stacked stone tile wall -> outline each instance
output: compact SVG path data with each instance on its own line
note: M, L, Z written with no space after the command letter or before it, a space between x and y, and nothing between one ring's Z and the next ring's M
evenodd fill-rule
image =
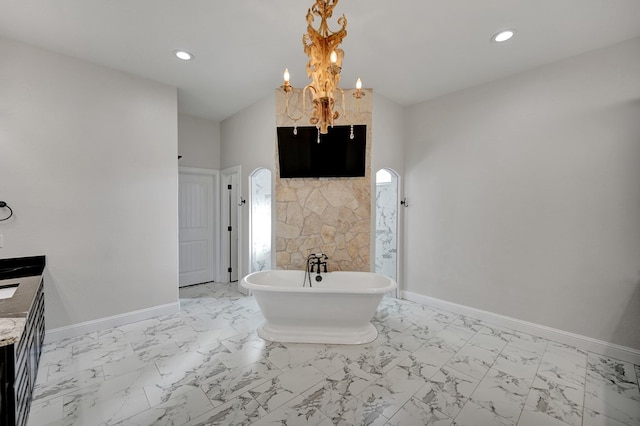
M371 120L372 90L366 90L367 95L361 99L358 110L352 96L347 92L347 111L353 122L336 121L335 125L362 124L367 125L367 144L365 177L352 178L280 178L276 140L275 144L276 178L275 190L276 194L276 268L281 269L304 269L308 255L312 253L325 253L329 258L328 265L330 271L370 271L371 221ZM285 115L285 95L280 91L276 91L276 126L292 126L296 124ZM307 116L297 122L299 126L310 126ZM300 92L296 91L290 101L290 105L296 104Z

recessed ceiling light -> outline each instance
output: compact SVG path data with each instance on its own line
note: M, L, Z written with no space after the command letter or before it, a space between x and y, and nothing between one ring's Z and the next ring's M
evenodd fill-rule
M516 30L512 29L507 29L499 32L495 34L490 38L493 42L497 42L499 43L504 42L510 39L514 36Z
M193 59L193 54L190 53L190 52L183 50L177 50L173 52L177 58L186 61L188 61Z

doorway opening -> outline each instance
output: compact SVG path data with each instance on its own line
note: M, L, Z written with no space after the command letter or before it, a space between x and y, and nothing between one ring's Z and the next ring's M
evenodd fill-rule
M263 168L258 168L250 175L250 224L251 268L250 272L268 270L272 269L272 226L272 173L269 169Z
M398 261L397 257L398 251L398 203L399 197L398 176L392 169L381 169L376 174L376 211L375 272L388 276L397 281Z

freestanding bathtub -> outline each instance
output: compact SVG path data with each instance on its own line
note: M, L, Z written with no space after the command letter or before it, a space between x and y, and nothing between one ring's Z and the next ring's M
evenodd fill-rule
M265 319L264 323L258 330L259 336L266 340L284 342L342 344L359 344L371 342L377 337L378 332L374 325L370 322L384 294L397 288L396 281L383 275L366 272L352 272L340 271L323 273L321 282L315 282L315 274L311 274L312 288L308 284L303 288L305 272L296 270L273 270L252 273L243 278L241 284L245 288L252 291Z

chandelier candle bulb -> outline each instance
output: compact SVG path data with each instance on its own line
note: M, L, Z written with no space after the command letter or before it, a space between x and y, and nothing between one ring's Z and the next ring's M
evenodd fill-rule
M289 72L287 68L286 67L283 75L284 81L284 82L282 86L281 87L286 94L292 90L292 87L289 82L290 80L290 76Z
M337 62L337 55L335 51L332 51L330 55L330 61L332 64L336 64Z
M360 78L358 78L356 82L356 90L353 94L353 96L357 99L358 99L362 98L365 94L362 90L362 83Z

